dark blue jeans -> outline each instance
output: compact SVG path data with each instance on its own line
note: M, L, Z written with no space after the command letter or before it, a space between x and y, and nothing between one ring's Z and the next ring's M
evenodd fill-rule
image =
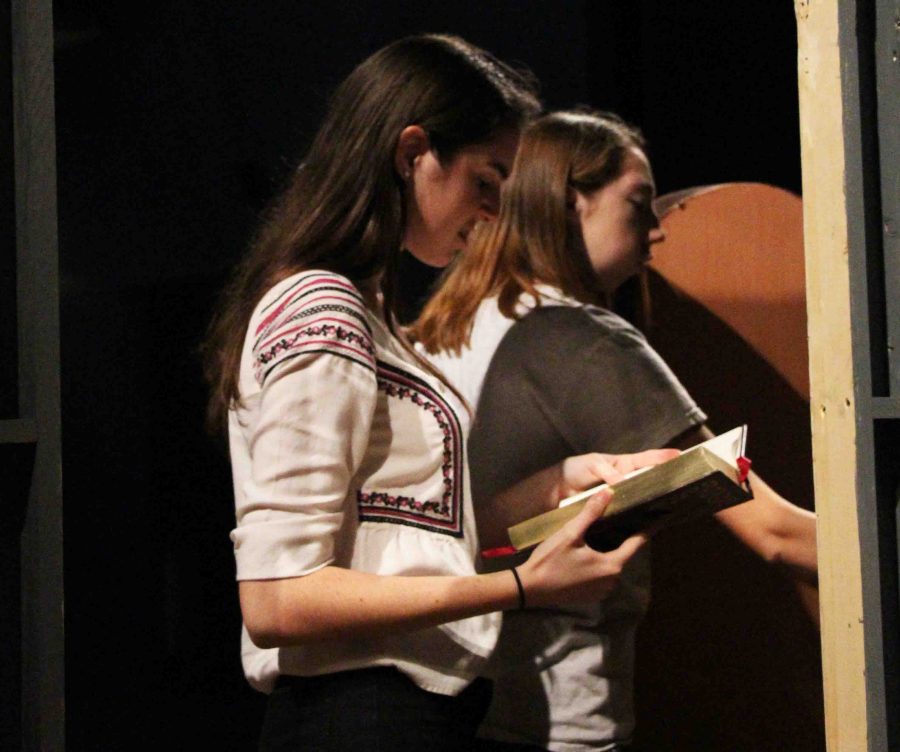
M388 667L377 667L313 677L281 677L269 698L259 746L260 752L386 752L472 752L477 727L485 715L490 700L491 686L489 680L477 679L458 696L451 697L424 691L398 670Z

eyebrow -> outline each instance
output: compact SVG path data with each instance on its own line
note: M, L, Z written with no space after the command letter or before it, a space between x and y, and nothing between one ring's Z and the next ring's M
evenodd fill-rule
M637 185L632 187L630 192L634 193L635 192L644 193L652 197L655 193L655 187L653 184L646 182L642 182Z

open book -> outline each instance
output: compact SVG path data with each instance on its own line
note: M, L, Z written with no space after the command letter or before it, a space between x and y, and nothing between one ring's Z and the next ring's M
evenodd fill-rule
M741 426L687 450L677 457L662 464L636 471L612 486L614 495L602 518L593 523L586 534L588 545L599 550L609 550L618 546L627 537L641 530L671 526L696 517L710 514L753 498L747 480L750 464L744 455L747 427ZM510 541L517 551L533 546L551 535L578 514L588 499L607 485L603 484L563 500L557 509L546 512L509 528Z

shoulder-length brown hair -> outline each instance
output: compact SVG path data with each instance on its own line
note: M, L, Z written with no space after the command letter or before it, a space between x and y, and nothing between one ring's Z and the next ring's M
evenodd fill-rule
M522 293L535 294L538 283L549 284L584 303L601 303L601 293L581 242L576 242L572 233L581 231L571 219L572 190L588 193L605 186L620 174L626 152L633 147L644 148L641 133L612 114L583 110L550 113L535 120L524 130L511 174L504 187L498 219L479 225L471 247L456 262L417 321L412 334L431 354L444 350L457 353L469 343L475 313L483 299L497 295L500 310L507 318L516 318L515 305Z
M463 146L488 140L505 127L519 128L540 110L533 81L528 75L508 67L483 50L453 36L423 35L402 39L382 48L358 66L334 92L323 122L307 154L286 189L265 215L250 251L222 295L203 347L205 374L211 388L207 420L211 429L222 428L228 409L240 401L238 374L244 337L252 312L265 291L281 280L301 270L313 268L334 271L360 285L380 277L388 324L393 328L394 269L405 229L404 185L394 168L394 155L400 132L408 125L420 125L429 136L431 147L442 161L449 159Z

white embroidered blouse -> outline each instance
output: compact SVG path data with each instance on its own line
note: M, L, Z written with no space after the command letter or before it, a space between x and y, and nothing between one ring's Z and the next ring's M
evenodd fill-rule
M465 451L466 413L441 383L415 364L349 280L332 272L305 271L282 281L263 296L250 321L240 367L241 406L230 413L229 430L237 525L232 533L239 580L300 577L331 565L383 575L473 575L477 543L469 493ZM260 650L243 631L242 650L245 672L253 687L269 692L278 674L314 675L375 665L395 665L426 690L456 695L480 672L496 641L501 615L491 614L388 638L340 640L314 646Z

